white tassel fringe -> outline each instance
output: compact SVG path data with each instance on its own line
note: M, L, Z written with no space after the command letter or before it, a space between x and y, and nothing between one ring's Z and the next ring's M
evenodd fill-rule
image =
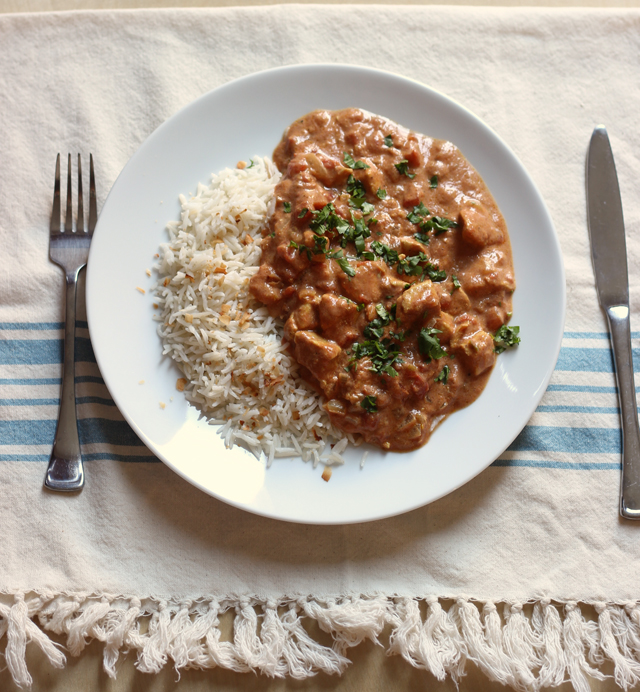
M625 691L640 683L640 606L639 602L581 604L543 599L533 603L504 603L500 609L491 601L482 602L462 597L452 600L428 598L347 597L334 599L284 598L279 601L249 598L171 602L103 594L0 594L0 641L4 641L4 654L7 667L18 687L29 687L33 683L25 662L27 644L36 643L53 666L62 669L67 659L45 632L66 636L66 650L77 657L92 638L104 642L104 670L114 679L120 653L132 652L137 656L136 666L141 672L157 673L170 661L175 669L223 667L237 672L258 672L273 677L303 679L321 672L340 675L350 663L346 651L367 639L379 645L382 636L388 636L387 654L400 655L415 667L430 671L439 681L451 676L457 682L464 673L466 660L472 660L487 677L519 691L534 691L570 681L577 692L589 692L589 678L604 679L601 667L611 663L616 684ZM333 638L331 647L318 643L304 626L305 622L314 623ZM232 641L223 641L219 617L228 611L234 613Z

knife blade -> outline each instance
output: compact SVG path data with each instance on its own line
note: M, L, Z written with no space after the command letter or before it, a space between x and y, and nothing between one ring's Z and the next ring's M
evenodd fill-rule
M614 363L621 414L622 436L622 474L620 492L620 513L623 518L640 520L640 427L638 419L631 344L628 275L625 232L621 199L614 159L606 128L600 125L594 129L588 151L586 173L587 215L593 265L598 298L607 318L614 359Z

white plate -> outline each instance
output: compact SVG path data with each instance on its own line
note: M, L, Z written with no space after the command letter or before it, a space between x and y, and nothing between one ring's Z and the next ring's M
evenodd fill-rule
M292 521L318 524L363 522L398 514L434 501L470 480L495 460L524 427L544 393L559 353L564 321L565 291L564 271L558 242L547 210L532 180L504 142L475 116L457 103L417 82L388 73L351 66L303 65L260 72L227 84L199 98L164 123L148 138L118 176L101 213L90 252L87 277L87 312L92 343L100 370L114 401L137 435L161 460L194 485L224 501L257 514ZM315 108L336 109L354 106L379 114L421 133L454 142L481 174L505 216L512 242L517 286L512 323L521 326L522 345L500 356L485 391L473 405L454 414L437 429L426 446L411 453L397 454L371 450L363 470L360 466L362 448L348 450L346 466L335 469L328 484L321 479L322 467L315 468L299 459L276 460L270 469L242 449L226 450L215 429L205 423L174 387L180 371L161 354L161 346L152 317L153 293L140 294L135 288L152 285L145 272L166 235L165 224L179 213L178 194L195 192L198 181L208 182L211 174L255 155L270 155L288 124Z

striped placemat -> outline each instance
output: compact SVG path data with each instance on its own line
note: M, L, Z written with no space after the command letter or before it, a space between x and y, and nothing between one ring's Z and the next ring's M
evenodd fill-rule
M621 442L619 408L609 338L606 332L568 332L564 336L558 362L545 395L525 428L493 465L594 470L621 468ZM0 322L0 461L48 461L54 439L59 402L63 348L63 324L52 322ZM89 462L109 459L128 462L157 461L156 457L143 445L117 410L100 375L91 346L87 323L79 320L76 324L76 378L79 433L84 459ZM635 368L640 373L640 332L633 332Z

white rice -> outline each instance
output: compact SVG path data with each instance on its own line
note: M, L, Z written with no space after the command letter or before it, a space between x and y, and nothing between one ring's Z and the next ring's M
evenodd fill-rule
M169 242L161 246L157 268L159 278L156 289L163 353L177 361L187 381L184 391L187 398L207 415L211 423L221 426L219 433L229 448L238 443L259 457L264 454L269 467L275 458L292 456L327 465L344 463L342 453L349 442L358 443L353 437L333 427L319 397L311 387L298 376L297 364L283 345L283 324L269 316L267 309L256 302L248 293L248 282L260 267L262 232L275 205L274 189L281 176L270 160L255 157L252 166L242 169L226 169L214 176L209 186L199 185L196 194L188 199L181 194L181 220L168 224Z

